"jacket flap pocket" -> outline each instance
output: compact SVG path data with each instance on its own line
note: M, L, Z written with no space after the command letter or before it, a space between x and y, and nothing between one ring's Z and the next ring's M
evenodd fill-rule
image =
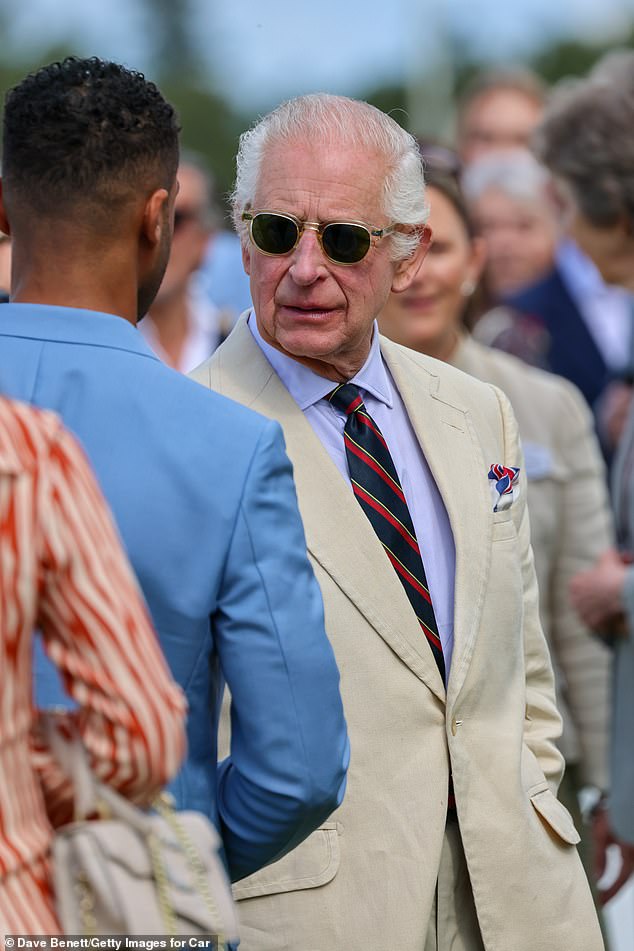
M260 870L237 883L233 887L234 898L238 900L316 887L325 884L333 879L339 867L340 856L337 827L337 822L329 822L322 825L297 847L277 862Z
M574 845L580 841L580 836L567 809L559 802L550 790L546 789L531 796L532 805L540 815L559 837L569 844Z

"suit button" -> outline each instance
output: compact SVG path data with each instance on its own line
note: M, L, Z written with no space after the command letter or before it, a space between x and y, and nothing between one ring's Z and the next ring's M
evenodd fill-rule
M451 725L451 731L453 736L456 736L457 731L458 727L462 724L463 721L455 718L452 718Z

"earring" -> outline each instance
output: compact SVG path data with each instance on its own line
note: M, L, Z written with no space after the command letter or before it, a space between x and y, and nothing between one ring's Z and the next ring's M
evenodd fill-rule
M470 297L474 292L476 287L476 283L472 280L468 279L465 279L460 286L460 290L461 294L465 297Z

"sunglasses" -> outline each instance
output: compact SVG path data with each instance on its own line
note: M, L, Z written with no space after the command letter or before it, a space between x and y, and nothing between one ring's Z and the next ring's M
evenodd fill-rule
M316 222L302 221L289 214L264 211L253 214L245 211L241 216L243 221L248 221L250 238L255 247L264 254L274 256L289 254L298 244L302 234L306 230L315 231L324 254L333 263L341 265L353 265L363 260L372 246L372 239L378 240L396 231L395 226L382 229L372 228L360 223L352 222L331 222L324 224Z

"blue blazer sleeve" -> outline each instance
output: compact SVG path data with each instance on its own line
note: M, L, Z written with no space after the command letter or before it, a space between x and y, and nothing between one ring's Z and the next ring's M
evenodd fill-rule
M340 695L338 667L325 632L321 594L306 554L306 546L290 465L279 425L268 421L255 450L246 481L225 568L214 633L221 666L232 696L230 756L219 765L217 803L230 874L234 881L277 859L298 844L342 802L350 750Z

